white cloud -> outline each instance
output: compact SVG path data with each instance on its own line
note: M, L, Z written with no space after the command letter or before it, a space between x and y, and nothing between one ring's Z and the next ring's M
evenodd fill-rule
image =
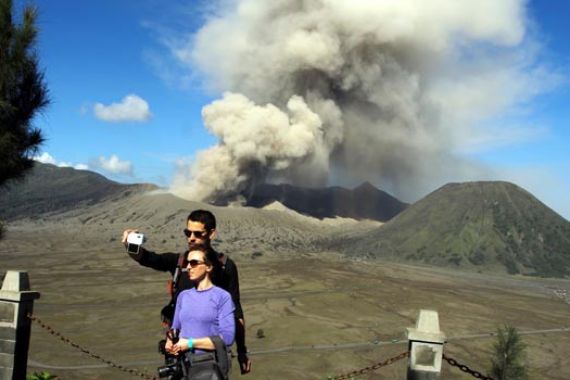
M86 164L78 163L80 164L74 164L70 162L67 162L64 161L57 163L57 166L62 167L73 167L74 169L81 170L88 170L89 168L90 167Z
M112 155L108 158L101 156L99 158L91 160L89 164L79 163L74 163L67 161L59 161L47 152L41 154L33 157L33 160L43 163L55 165L59 167L71 167L77 170L100 170L108 173L115 174L132 176L134 172L132 162L120 160L117 155Z
M112 155L108 158L101 156L97 159L92 161L89 165L95 168L101 169L107 172L115 174L121 174L131 176L133 175L133 164L129 161L121 161L117 155Z
M33 159L34 160L42 163L55 165L59 167L72 167L78 170L88 170L89 166L82 163L74 164L70 162L62 161L58 161L52 156L48 152L44 152L40 155L34 156Z
M88 170L89 168L87 164L76 164L75 166L74 164L74 168L78 170Z
M55 159L48 153L47 152L43 152L41 155L33 157L33 160L43 163L47 164L51 164L55 165L57 164Z
M149 105L145 100L134 94L129 94L122 99L120 103L113 103L109 105L105 105L101 103L95 103L93 110L95 115L98 119L109 122L141 122L148 121L152 116Z

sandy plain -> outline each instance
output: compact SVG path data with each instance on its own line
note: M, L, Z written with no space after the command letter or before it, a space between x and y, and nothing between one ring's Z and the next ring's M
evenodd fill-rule
M247 321L247 341L253 363L253 371L245 379L323 379L380 362L407 350L406 327L413 327L420 309L433 309L439 312L441 330L449 337L444 353L484 374L488 368L494 332L499 325L509 323L525 334L531 379L570 379L570 301L566 296L570 288L570 281L470 273L374 261L357 261L334 253L312 252L293 245L290 249L268 250L272 242L242 242L231 251L232 239L226 238L223 247L236 262L240 271L242 301ZM167 300L166 283L169 275L141 267L127 256L119 242L121 232L132 221L116 221L97 228L95 223L75 223L68 219L62 223L26 222L11 224L4 240L0 242L0 271L21 269L29 272L33 289L42 293L35 305L35 315L74 342L114 362L153 375L162 361L155 347L163 334L159 321L159 310ZM127 379L136 377L99 363L33 324L29 372L46 370L62 379ZM365 379L406 379L406 359L357 378ZM154 240L153 248L159 251L183 249L184 239ZM442 379L468 379L473 378L444 363ZM234 361L233 378L243 378L237 373ZM261 328L264 338L256 336Z

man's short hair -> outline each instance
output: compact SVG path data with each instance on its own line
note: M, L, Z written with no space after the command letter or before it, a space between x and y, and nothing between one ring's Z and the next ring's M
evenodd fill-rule
M186 261L188 258L189 253L195 251L199 251L203 253L204 262L209 266L215 266L219 264L215 252L206 245L204 244L198 244L194 243L189 245L189 249L186 255Z
M199 222L203 224L206 230L210 231L216 228L216 221L215 217L212 212L207 210L203 210L199 209L200 210L195 210L191 212L187 218L187 224L188 221Z

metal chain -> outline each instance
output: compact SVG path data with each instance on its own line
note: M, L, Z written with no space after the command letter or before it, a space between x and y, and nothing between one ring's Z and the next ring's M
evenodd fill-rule
M486 380L496 380L471 369L465 365L459 363L455 360L443 354L443 359L447 361L451 366L454 366L458 368L462 371L471 375L476 378Z
M142 378L146 380L157 380L157 376L151 376L134 369L131 369L115 363L87 350L81 346L73 342L40 320L40 319L28 313L28 318L32 321L37 323L41 327L64 342L86 354L110 366ZM355 377L394 363L409 356L409 352L407 351L379 363L333 377L329 375L328 380L344 380L351 379ZM443 359L447 361L450 365L458 368L462 371L471 375L476 378L484 380L496 380L484 375L477 371L471 369L465 365L459 363L455 360L443 354Z
M395 362L405 358L409 356L409 352L407 351L396 356L379 363L375 364L371 366L365 367L359 370L355 370L335 377L329 376L326 380L342 380L351 379L357 376L365 374L369 372L391 364Z
M151 376L147 374L141 372L135 369L128 368L121 365L117 364L94 353L73 342L69 339L53 329L53 328L47 325L38 318L28 313L28 318L32 321L36 323L51 334L57 337L64 342L86 354L112 367L116 368L120 370L142 378L146 380L157 380L157 376Z

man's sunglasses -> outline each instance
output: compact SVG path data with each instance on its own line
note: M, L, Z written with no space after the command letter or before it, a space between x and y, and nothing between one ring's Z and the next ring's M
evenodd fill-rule
M189 238L193 235L192 234L197 238L200 239L204 237L208 234L208 232L204 230L200 231L196 231L190 230L186 228L186 229L183 230L184 234L187 238Z
M188 261L188 265L192 268L196 268L198 265L205 264L205 262L203 261L193 259Z

